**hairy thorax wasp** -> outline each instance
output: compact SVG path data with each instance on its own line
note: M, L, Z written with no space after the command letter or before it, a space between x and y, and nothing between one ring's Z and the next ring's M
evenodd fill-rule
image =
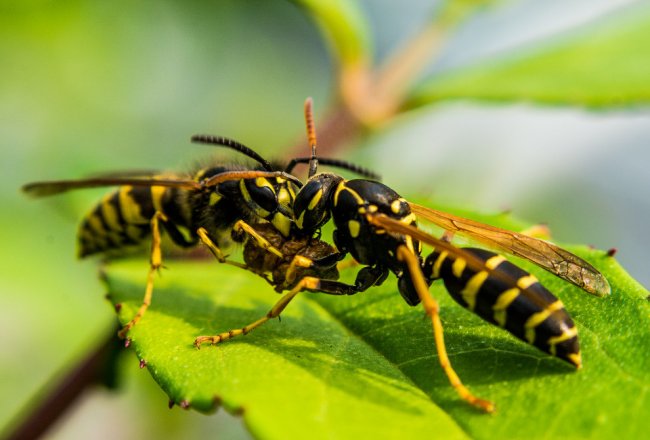
M284 169L271 164L243 145L222 137L194 136L194 141L230 147L256 161L256 168L240 168L223 165L202 169L189 176L175 175L146 176L112 175L73 181L39 182L24 186L26 193L39 196L59 193L71 189L114 185L120 188L105 197L83 221L79 232L80 252L83 256L151 239L151 264L142 305L136 315L120 332L121 337L141 318L151 301L155 273L162 263L160 238L164 230L176 244L186 247L201 243L207 246L219 261L237 265L265 278L278 292L287 291L265 316L243 327L211 336L198 336L194 343L198 348L204 343L217 343L249 332L275 317L303 290L334 295L352 295L384 282L391 272L397 277L398 290L408 305L422 304L431 321L439 361L450 382L462 399L487 412L495 410L493 403L475 396L462 384L447 355L438 304L429 293L429 285L440 278L451 295L459 304L524 341L579 368L581 359L576 327L561 301L539 283L535 277L494 252L476 248L459 248L450 243L455 233L525 259L597 296L609 294L609 286L605 278L586 261L548 242L430 209L407 201L389 187L377 181L373 173L347 162L317 157L311 99L304 103L308 137L312 152L311 157L294 158ZM337 264L349 254L361 266L353 284L339 283ZM347 180L336 174L318 172L318 165L330 165L359 173L366 178ZM244 264L230 262L224 253L231 242L244 243ZM418 218L430 221L447 231L438 239L418 228ZM304 184L290 173L297 163L309 163L308 179ZM320 228L332 218L334 224L333 246L320 238ZM427 256L422 255L422 245L433 248Z
M87 179L38 182L27 184L22 189L31 196L48 196L75 189L118 185L118 189L106 195L82 220L78 233L78 248L80 258L95 254L115 253L135 245L151 242L150 265L143 302L135 316L118 333L123 339L128 332L142 317L151 303L155 274L162 264L161 236L164 230L176 245L186 248L203 243L220 262L239 265L226 259L226 254L234 243L254 242L256 246L281 257L280 253L256 231L257 225L268 224L279 237L288 237L292 229L293 218L292 207L295 196L302 183L290 173L296 164L307 162L310 158L296 158L290 161L283 172L281 166L270 163L246 146L228 138L202 135L192 136L192 141L230 148L257 162L256 168L232 164L216 164L185 175L169 173L157 175L137 175L126 173L115 173ZM369 176L375 174L343 161L325 158L325 163Z

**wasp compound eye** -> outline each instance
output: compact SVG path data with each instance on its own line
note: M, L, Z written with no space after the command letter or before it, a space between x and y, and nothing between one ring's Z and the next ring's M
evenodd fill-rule
M307 231L314 231L328 221L330 217L330 211L331 205L329 201L337 185L343 178L330 174L322 174L314 177L300 190L296 197L294 204L294 213L296 220L296 225L301 229Z
M277 210L278 204L276 192L271 182L267 178L261 177L253 179L240 180L240 189L243 197L247 204L261 217L265 218Z

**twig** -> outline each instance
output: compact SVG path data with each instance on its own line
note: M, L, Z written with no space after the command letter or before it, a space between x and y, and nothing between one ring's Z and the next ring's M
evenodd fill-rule
M13 424L14 428L1 437L9 440L28 439L37 438L46 432L83 393L93 385L102 384L113 388L115 381L115 370L117 358L122 351L123 342L118 339L116 335L117 330L112 328L106 340L68 372L44 397L39 393L27 406L26 411L30 411L20 422Z

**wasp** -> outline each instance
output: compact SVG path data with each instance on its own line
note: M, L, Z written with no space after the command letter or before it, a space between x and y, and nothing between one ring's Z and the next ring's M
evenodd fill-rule
M525 234L505 230L431 209L409 202L389 187L373 179L347 180L337 174L319 173L311 100L307 100L305 107L308 137L312 150L308 180L299 190L293 202L294 222L289 236L281 237L277 231L273 233L280 243L291 243L320 235L320 228L332 218L334 224L333 241L336 249L312 247L312 256L295 254L288 265L284 259L279 273L270 282L280 289L291 288L264 317L244 327L217 335L197 338L196 345L206 342L216 343L238 335L247 333L280 314L295 296L302 291L322 292L327 294L350 295L365 291L384 282L391 271L396 276L398 289L404 300L411 306L421 303L430 318L440 365L460 397L472 405L486 412L494 412L493 402L474 396L463 383L451 365L446 349L438 304L429 293L429 286L440 278L454 300L487 321L501 327L515 336L549 354L580 368L582 363L576 326L561 301L545 288L535 277L494 252L473 247L459 248L450 243L454 233L463 234L474 240L533 262L546 270L596 296L610 294L609 284L602 274L587 262L569 252L550 243ZM362 267L357 273L354 284L348 285L327 279L338 273L327 273L324 268L349 254ZM436 238L418 228L418 217L438 225L446 231L442 238ZM252 251L251 270L260 272L274 270L274 265L264 265L258 251ZM303 277L295 284L298 268L316 269L315 273ZM422 256L423 243L433 248L427 256Z
M262 224L270 224L280 236L288 237L293 223L292 205L302 182L289 173L296 164L310 161L309 157L292 159L283 170L279 164L272 164L251 149L233 139L217 136L195 135L191 141L230 148L255 161L257 165L253 167L231 164L217 164L185 174L171 173L142 175L125 173L114 173L86 179L37 182L24 185L23 191L32 196L48 196L75 189L111 186L119 187L108 194L83 218L78 231L78 251L80 258L96 254L113 254L150 241L150 266L142 303L135 315L117 334L125 339L128 332L143 316L151 303L156 272L162 267L161 235L165 232L176 245L186 249L203 243L221 263L238 264L226 260L227 254L234 244L252 240L258 246L282 256L256 229ZM377 177L374 173L340 160L324 159L327 165L346 169L368 176Z

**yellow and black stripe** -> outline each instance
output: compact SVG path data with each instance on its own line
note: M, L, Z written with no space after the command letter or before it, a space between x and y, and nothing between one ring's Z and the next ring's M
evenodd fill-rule
M423 270L430 283L438 278L442 279L451 296L462 306L472 311L487 321L503 328L522 340L552 355L567 361L579 368L581 364L579 344L576 327L561 301L545 288L534 276L511 263L501 256L489 251L473 248L463 248L483 262L486 270L479 271L469 267L464 259L442 252L435 251L426 258Z
M128 246L141 244L150 237L151 229L150 223L156 211L163 212L170 205L169 201L178 190L174 188L121 186L116 190L106 195L83 219L78 232L79 250L79 256L82 257L111 250L121 249Z

